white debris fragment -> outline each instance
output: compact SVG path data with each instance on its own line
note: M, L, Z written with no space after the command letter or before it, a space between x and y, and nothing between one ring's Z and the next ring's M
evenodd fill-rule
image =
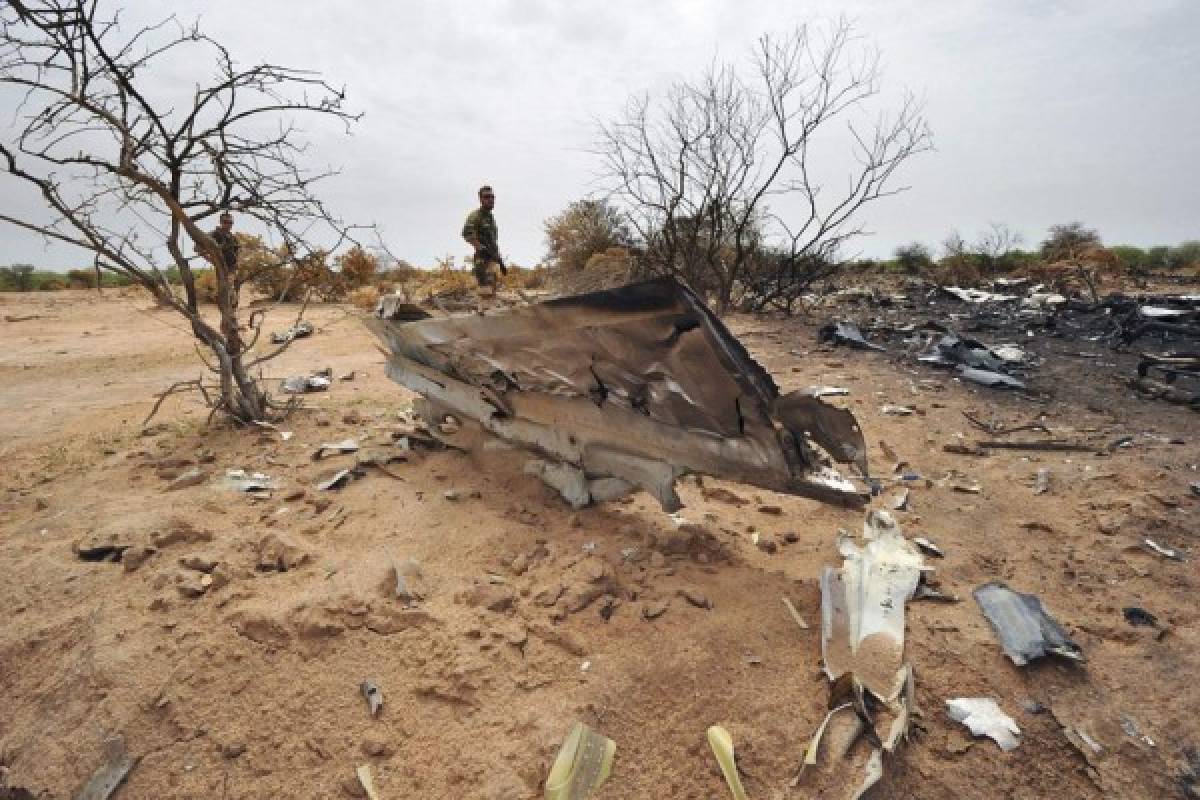
M906 406L890 404L888 404L881 407L880 412L886 415L907 416L916 413L913 409Z
M1048 468L1041 468L1037 470L1036 475L1034 493L1038 495L1044 494L1049 491L1050 485L1051 470Z
M818 385L810 386L803 390L805 394L815 397L840 396L844 396L849 395L850 391L848 388L842 387Z
M963 697L946 700L948 715L955 721L966 725L974 736L987 736L995 741L1003 751L1007 752L1016 748L1019 743L1017 737L1021 732L1015 721L1001 710L994 699L978 697Z
M1176 549L1161 545L1148 537L1143 539L1143 544L1152 551L1162 556L1173 560L1184 561L1183 555Z

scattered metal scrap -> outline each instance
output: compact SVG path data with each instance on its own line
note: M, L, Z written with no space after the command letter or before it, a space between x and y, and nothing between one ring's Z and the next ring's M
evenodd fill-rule
M1001 710L994 699L981 697L962 697L946 700L947 712L952 719L967 726L974 736L986 736L993 739L1005 753L1014 749L1020 744L1017 738L1021 732L1015 721Z
M315 461L320 460L327 455L343 454L357 452L359 448L359 443L354 439L348 438L338 442L321 444L311 455L311 459Z
M1177 561L1184 561L1184 555L1177 549L1162 545L1150 538L1146 537L1142 543L1146 549L1163 557Z
M669 512L682 507L673 485L682 474L701 473L840 504L862 506L867 492L832 468L831 462L852 463L866 474L866 443L852 414L799 391L781 396L772 378L690 290L671 279L661 279L487 314L404 321L388 317L396 309L382 304L371 327L389 347L388 376L423 396L416 408L431 430L450 443L495 436L534 452L554 468L540 472L569 487L575 501L581 503L585 489L590 502L640 488L652 493ZM451 418L461 424L456 433L446 434L438 426Z
M377 716L383 705L384 701L382 692L378 686L374 681L367 679L360 682L360 690L364 697L367 703L369 711L372 717Z
M260 472L248 472L243 468L227 470L223 484L228 489L245 493L260 498L270 498L272 490L277 489L278 485L270 476Z
M287 377L281 382L280 391L291 394L300 394L327 390L331 384L332 368L325 369L305 375Z
M878 351L883 351L884 347L868 342L856 325L843 321L826 324L818 332L818 341L831 343L837 346L846 346L856 349L868 349Z
M923 560L915 545L903 537L893 518L885 511L868 511L864 524L862 547L844 534L839 539L839 551L844 558L841 568L824 567L821 578L822 653L825 673L830 682L830 710L811 740L800 771L817 764L821 741L831 728L837 728L839 746L830 754L833 761L843 756L861 735L871 743L872 750L864 766L864 779L854 797L859 797L882 778L883 752L892 753L907 734L912 717L917 715L913 669L904 661L905 602L913 597L922 579Z
M610 773L616 747L613 741L594 731L581 722L576 722L567 736L554 761L545 783L545 800L585 800L605 782Z
M707 737L711 748L717 760L720 769L731 791L734 800L746 800L747 796L741 781L735 759L734 748L731 734L723 727L715 725L708 728Z
M1050 653L1077 661L1085 660L1078 645L1070 639L1059 623L1047 613L1039 599L1033 595L1015 592L1001 582L990 582L974 590L974 596L997 636L1007 656L1019 667Z
M276 344L283 344L299 338L306 338L314 333L314 326L306 320L302 320L295 325L283 331L278 331L272 332L271 337L272 342Z
M105 740L104 745L104 754L105 762L95 770L87 782L75 796L75 800L106 800L116 791L138 760L127 753L123 737L118 735Z

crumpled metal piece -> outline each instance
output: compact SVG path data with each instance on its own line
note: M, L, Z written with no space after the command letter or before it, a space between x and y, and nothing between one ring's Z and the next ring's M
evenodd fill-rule
M962 697L946 700L947 712L952 719L967 726L974 736L986 736L992 739L1006 752L1013 750L1020 744L1017 738L1021 732L1015 721L1001 710L994 699L982 697Z
M859 328L851 323L843 321L839 321L823 326L818 333L818 342L828 342L841 346L847 346L857 349L868 349L883 352L885 348L867 341Z
M272 332L271 337L272 342L276 344L283 344L299 338L306 338L314 333L314 326L306 320L302 320L287 330Z
M967 367L959 367L956 373L960 378L991 388L1007 388L1020 390L1025 388L1025 383L1009 375L999 372L989 370Z
M76 800L107 800L117 789L137 762L137 759L128 754L123 737L118 735L104 741L104 752L105 762L95 770L86 784L81 788L76 796Z
M1048 654L1054 654L1078 661L1085 660L1080 647L1070 639L1059 623L1048 614L1036 595L1017 593L1001 582L990 582L975 589L973 594L1000 641L1007 656L1019 667Z
M904 538L891 515L883 511L869 511L866 518L863 535L865 544L861 547L847 536L840 537L838 545L844 560L841 568L825 567L821 577L822 653L826 675L831 682L851 672L861 685L884 701L894 701L903 689L907 671L904 666L905 602L913 597L921 578L923 558L916 546Z
M448 415L552 460L579 469L589 481L612 477L652 493L669 512L682 506L673 488L679 475L701 473L853 507L863 505L866 492L832 468L828 461L865 465L865 444L851 414L798 393L781 396L774 381L692 291L672 279L666 278L479 315L464 315L407 322L376 317L369 324L389 347L388 376L424 397L418 406L432 430Z
M297 394L322 391L327 390L331 384L332 372L331 368L327 368L320 371L305 375L287 377L281 381L280 388L284 393Z

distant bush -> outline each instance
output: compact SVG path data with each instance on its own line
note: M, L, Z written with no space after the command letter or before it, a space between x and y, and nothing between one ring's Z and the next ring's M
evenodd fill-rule
M897 247L894 253L896 263L903 272L914 275L933 265L932 255L928 247L919 242L914 242Z
M25 292L30 291L34 288L34 266L25 264L16 264L11 266L0 268L0 285L4 290Z
M1041 243L1041 255L1048 262L1053 262L1072 259L1087 251L1103 246L1100 236L1096 230L1087 228L1080 222L1070 222L1072 223L1050 226L1047 239Z
M40 291L60 291L68 288L68 282L59 276L41 281L36 288Z
M273 300L284 302L293 302L301 300L310 294L323 301L333 301L344 297L346 288L344 279L328 267L328 252L319 249L302 258L282 263L280 258L264 264L256 271L252 280L255 289Z
M351 249L336 259L342 281L347 289L351 289L367 286L375 282L378 269L378 258L374 255L368 253L359 246L355 246Z
M348 292L348 299L354 305L365 310L370 311L374 310L378 302L380 295L380 291L374 286L360 286Z
M198 303L216 304L218 286L215 271L211 269L199 270L194 273L194 282Z
M68 270L66 279L70 288L75 289L92 289L96 288L96 274L94 270L76 269Z

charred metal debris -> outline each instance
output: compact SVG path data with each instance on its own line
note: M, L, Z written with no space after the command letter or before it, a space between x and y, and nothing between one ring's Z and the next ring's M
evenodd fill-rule
M387 375L421 396L415 410L448 444L469 449L495 436L536 456L527 469L560 491L575 507L641 489L651 493L668 512L682 507L673 485L684 473L704 474L856 508L868 496L862 485L840 474L832 463L853 464L864 478L867 474L865 439L853 414L804 391L781 395L773 379L693 292L671 279L659 279L490 313L434 317L395 297L382 298L371 326L389 350Z
M1061 294L1024 279L1003 279L992 282L990 291L949 286L935 286L913 278L898 295L849 288L814 300L820 306L858 305L867 309L856 323L846 318L822 326L817 339L839 346L901 353L929 366L956 371L958 378L992 388L1025 390L1028 376L1051 355L1083 360L1092 368L1102 366L1116 369L1130 385L1144 395L1200 410L1200 294L1113 294L1091 301ZM917 324L909 320L923 316L928 319Z

